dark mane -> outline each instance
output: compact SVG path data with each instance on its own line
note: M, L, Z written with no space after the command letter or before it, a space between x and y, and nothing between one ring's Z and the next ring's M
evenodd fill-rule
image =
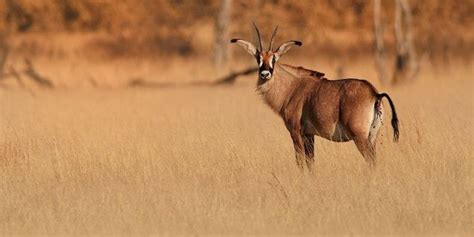
M298 76L310 76L319 79L323 79L325 74L326 73L324 73L317 71L308 69L300 66L298 67L293 66L285 64L281 64L282 67L289 72Z

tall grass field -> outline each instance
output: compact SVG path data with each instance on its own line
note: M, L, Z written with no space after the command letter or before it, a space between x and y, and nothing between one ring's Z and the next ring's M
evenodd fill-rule
M416 83L396 87L376 87L392 96L400 119L400 142L393 143L389 106L385 100L384 124L377 143L378 165L372 170L352 143L334 143L320 138L316 139L315 173L301 172L296 166L291 139L280 118L269 109L255 91L255 76L243 79L233 86L216 87L116 88L41 90L28 91L19 89L0 90L0 236L42 235L107 235L111 236L124 235L259 235L414 236L467 236L473 233L474 189L473 94L472 67L454 68L450 73L434 68L422 71ZM184 80L185 75L169 74L168 80ZM115 71L104 71L103 75L111 75Z

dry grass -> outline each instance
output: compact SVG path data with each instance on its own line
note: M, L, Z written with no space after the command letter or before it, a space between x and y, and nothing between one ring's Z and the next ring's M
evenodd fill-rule
M425 72L417 85L387 89L396 103L401 121L401 141L397 144L391 143L392 132L388 123L383 126L378 152L380 163L376 170L370 170L352 143L332 143L318 138L316 171L313 176L300 173L295 164L291 141L280 119L265 106L254 92L253 82L243 82L233 87L215 88L194 88L91 90L66 90L39 92L33 97L25 92L14 90L0 90L0 235L189 235L193 234L270 235L467 235L473 231L473 81L460 78L472 76L472 68L456 68L452 73ZM447 75L456 75L454 80L440 80Z

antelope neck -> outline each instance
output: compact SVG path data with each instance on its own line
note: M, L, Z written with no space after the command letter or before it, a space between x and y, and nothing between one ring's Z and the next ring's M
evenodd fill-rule
M284 68L284 65L276 63L274 68L273 77L266 82L257 86L257 90L262 96L264 100L275 112L280 113L282 109L287 103L291 97L295 89L295 85L300 78L297 77Z

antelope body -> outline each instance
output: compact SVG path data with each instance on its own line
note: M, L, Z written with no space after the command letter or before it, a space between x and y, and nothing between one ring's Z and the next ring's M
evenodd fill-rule
M273 43L277 28L274 30L268 51L263 52L259 29L255 26L259 41L259 48L255 47L252 43L238 39L232 39L231 43L237 43L245 48L251 55L255 57L259 66L259 77L257 83L257 90L272 110L281 116L292 138L296 156L297 165L303 169L304 162L311 171L314 160L314 136L322 137L335 142L345 142L353 140L366 161L373 165L375 164L375 151L377 135L382 124L383 114L382 98L387 97L392 110L392 119L391 123L394 130L394 140L397 141L399 136L398 125L398 120L393 102L386 93L379 94L375 88L366 80L353 79L327 80L323 73L299 67L278 63L279 58L288 51L291 46L302 46L300 41L288 41L273 51Z

